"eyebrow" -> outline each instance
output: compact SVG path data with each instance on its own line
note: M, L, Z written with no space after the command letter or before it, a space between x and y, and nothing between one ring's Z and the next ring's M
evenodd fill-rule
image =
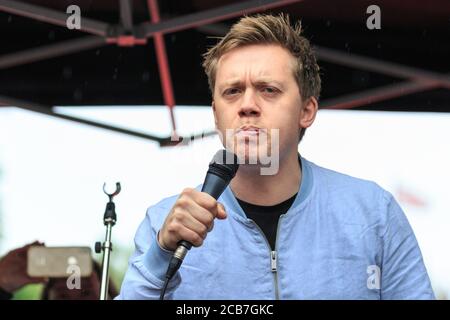
M282 88L284 88L284 85L279 81L269 78L268 78L263 77L259 78L255 81L251 82L255 85L270 84L272 83ZM239 79L234 79L226 81L224 83L219 85L220 90L221 89L225 87L234 86L238 86L242 85L242 81Z
M269 78L260 78L253 83L257 85L268 84L274 84L282 88L284 88L284 86L282 82Z

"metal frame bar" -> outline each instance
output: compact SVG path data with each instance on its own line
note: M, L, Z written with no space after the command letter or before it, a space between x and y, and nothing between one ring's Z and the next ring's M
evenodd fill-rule
M155 42L155 48L159 71L161 85L165 104L169 109L170 116L173 134L176 135L176 124L173 109L175 106L175 100L173 86L171 78L170 69L165 46L163 34L158 32L159 33L152 34ZM160 19L160 15L157 0L147 0L148 6L152 23L159 23Z
M354 108L369 104L403 96L440 87L440 82L424 81L420 81L406 81L387 86L371 89L364 91L325 100L320 103L320 109L347 109Z
M164 140L166 141L160 142L160 146L163 147L180 146L184 146L188 145L193 141L211 136L215 135L218 133L215 131L209 131L205 132L202 132L197 134L193 134L185 137L173 136Z
M89 120L77 117L54 112L53 107L47 106L40 104L6 96L0 94L0 106L5 107L10 106L46 115L65 120L82 124L97 128L104 129L118 133L124 134L156 142L162 147L180 145L186 145L190 143L194 140L200 138L211 136L217 133L214 131L203 132L198 134L194 134L185 137L177 136L178 139L174 140L173 135L166 137L161 137L137 131Z
M375 59L355 54L347 54L333 49L317 46L315 46L316 55L320 59L330 62L356 68L376 72L395 77L406 78L417 80L432 81L438 81L443 86L450 89L450 77L448 76L427 71L390 62L377 60Z
M152 36L156 33L163 33L163 34L175 32L192 28L236 17L242 15L275 8L288 5L295 3L301 2L304 0L250 0L203 11L170 19L157 24L154 24L146 22L139 25L137 35L148 38Z
M46 106L36 103L15 98L0 95L0 103L35 112L66 120L83 124L95 127L125 134L158 142L159 143L163 142L167 139L147 134L140 132L118 127L105 124L89 120L67 115L61 114L53 111L53 107L49 106Z
M0 69L4 69L12 67L26 64L47 59L82 51L104 46L107 45L105 38L97 36L88 36L80 38L64 41L58 43L34 48L18 52L0 56Z
M372 71L391 76L409 79L411 81L406 81L387 86L380 87L325 100L320 103L321 109L347 109L381 101L436 88L443 87L450 88L450 79L449 75L444 75L385 61L381 61L371 58L355 54L349 54L333 49L317 46L313 46L317 57L322 60L359 69ZM196 29L202 32L213 35L222 36L226 33L228 29L226 25L217 23L196 27Z
M247 14L300 2L303 0L250 0L221 7L170 19L166 21L160 22L157 0L147 0L152 22L146 22L137 26L133 26L132 5L132 0L119 0L121 25L117 26L86 18L82 18L81 31L97 35L77 39L23 51L15 54L7 54L0 57L0 69L2 69L85 50L113 43L114 37L119 37L131 33L138 38L145 39L151 37L155 37L155 46L165 105L169 107L171 118L173 133L171 137L159 137L75 117L65 115L53 112L53 108L13 98L0 96L0 105L13 105L24 109L49 115L55 117L130 135L158 142L162 146L178 145L182 140L174 141L176 127L173 112L175 101L163 34L194 28L210 33L222 35L227 32L227 28L222 25L212 23ZM393 63L353 54L348 54L333 49L315 46L317 58L330 62L401 78L410 79L404 82L329 99L321 102L322 108L333 109L347 109L406 95L435 88L444 87L450 90L450 76ZM67 15L58 11L12 0L0 0L0 10L14 14L65 27ZM216 134L214 132L191 135L191 139ZM135 45L145 43L136 41Z
M7 68L20 65L109 44L114 42L112 36L118 36L124 32L132 33L136 35L142 35L146 38L153 36L155 40L155 47L165 104L169 107L173 132L171 138L161 138L126 129L103 124L92 121L53 112L53 107L47 107L34 103L8 97L0 96L0 103L14 105L20 108L88 125L156 141L163 145L175 145L180 143L183 139L176 141L172 138L177 137L173 109L175 101L166 50L163 37L164 33L174 32L241 15L303 1L301 0L253 0L214 9L173 19L166 22L160 22L157 0L148 0L148 5L151 17L151 23L143 23L137 27L133 27L132 0L119 0L121 25L116 26L84 17L81 24L81 31L92 33L102 37L89 37L67 41L60 43L23 51L18 53L0 56L0 69ZM0 0L0 10L10 13L61 26L66 26L67 17L65 13L35 5L9 0ZM193 138L206 135L205 133L201 133ZM212 132L207 135L216 134Z
M133 5L132 0L120 0L119 4L120 6L120 16L121 24L126 32L131 32L133 28Z
M67 14L56 10L46 8L39 6L12 0L0 0L0 11L4 11L10 13L40 21L60 26L66 27L66 22L68 17ZM109 24L84 17L81 20L81 31L94 34L100 36L106 37L111 27Z
M195 27L197 30L206 34L223 37L228 32L229 28L227 25L219 23L215 23L211 24L203 25Z
M245 13L250 13L269 9L304 1L302 0L253 0L226 6L180 17L171 19L165 22L153 23L148 22L132 28L134 34L138 35L144 38L150 37L157 33L163 34L187 29L196 26L200 26L217 21L238 16ZM0 11L4 11L10 13L61 26L66 26L67 15L55 10L12 0L0 0ZM123 30L129 27L132 22L131 0L120 0L121 12L121 19L123 26L115 26L102 22L87 18L82 18L81 31L95 34L107 38L105 45L109 43L114 43L112 36L119 36ZM64 47L55 45L55 47L49 47L52 52L52 56L57 56L65 54ZM39 56L31 48L32 62L39 61ZM57 49L62 49L61 54L57 53ZM0 66L2 63L2 57L0 57ZM14 65L19 65L16 59ZM68 50L70 54L75 50ZM144 44L144 42L140 43L136 42L138 44ZM45 54L43 58L48 58ZM8 59L12 57L4 56ZM11 63L9 67L13 66Z

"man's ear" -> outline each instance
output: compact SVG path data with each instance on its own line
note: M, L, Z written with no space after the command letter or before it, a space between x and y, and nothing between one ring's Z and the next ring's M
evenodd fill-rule
M213 112L215 125L216 129L217 129L217 124L218 124L216 112L215 103L213 99L211 106L212 105Z
M311 126L313 123L315 119L318 109L318 102L316 98L315 97L311 97L304 101L302 103L299 121L299 127L305 129Z

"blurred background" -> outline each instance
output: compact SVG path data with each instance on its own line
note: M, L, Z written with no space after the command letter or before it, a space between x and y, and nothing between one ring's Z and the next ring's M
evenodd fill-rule
M0 0L0 187L0 256L35 240L43 241L48 246L93 246L95 241L104 241L103 215L107 199L102 190L104 181L113 186L116 181L121 181L122 191L115 199L118 221L113 230L112 279L119 288L134 246L134 234L148 207L165 197L179 193L185 186L194 187L201 183L212 155L221 145L215 133L207 81L201 66L201 55L243 15L260 12L289 13L292 20L301 20L305 35L314 46L322 72L323 87L318 117L301 142L299 150L304 157L317 164L358 177L375 181L393 194L404 210L417 236L436 295L440 300L450 298L450 207L448 182L450 178L450 62L450 3L446 1L376 1L293 1L157 0L12 1ZM71 14L65 11L72 5L79 6L81 15L81 30L68 30L66 23ZM15 299L38 299L43 285L29 285L15 293ZM369 29L367 21L372 15L366 8L374 4L379 7L381 29ZM175 133L185 138L178 144L170 138ZM101 255L92 254L100 261Z

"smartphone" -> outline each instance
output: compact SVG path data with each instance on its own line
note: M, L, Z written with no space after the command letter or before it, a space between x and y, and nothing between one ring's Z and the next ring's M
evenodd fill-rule
M72 274L73 274L74 270L79 270L81 277L86 277L90 275L92 271L93 261L91 255L91 249L88 247L55 247L33 246L28 249L27 258L27 272L30 277L46 277L50 278L67 277Z

